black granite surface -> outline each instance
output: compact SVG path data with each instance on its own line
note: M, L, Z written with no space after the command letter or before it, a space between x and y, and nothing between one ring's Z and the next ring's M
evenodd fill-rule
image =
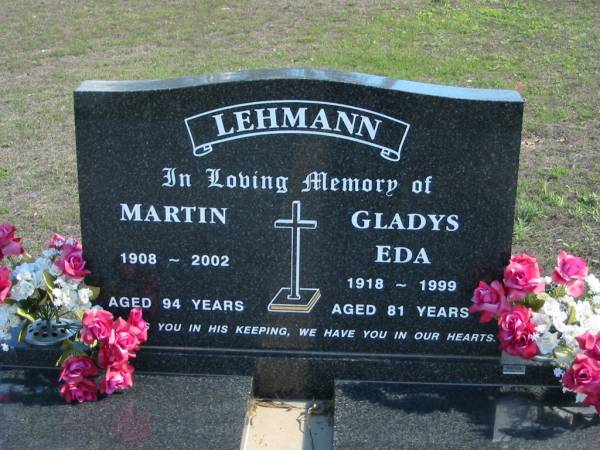
M600 440L600 420L592 408L575 406L572 398L562 394L560 390L537 387L508 387L453 385L410 384L355 382L336 381L335 392L334 442L335 450L461 449L596 449Z
M361 380L394 382L439 383L443 382L477 384L533 385L558 386L550 367L537 365L527 366L525 373L520 375L503 374L500 358L456 358L398 357L390 358L338 355L297 354L249 352L216 352L210 351L144 348L138 353L134 365L138 371L178 374L182 373L254 376L253 392L257 397L274 398L310 398L331 399L334 393L334 379ZM52 367L60 355L59 347L37 348L18 345L9 352L0 352L0 367L21 367L25 366Z
M181 376L137 374L135 387L125 393L112 395L94 403L68 405L59 397L56 380L58 375L56 370L39 369L13 370L0 369L0 448L4 450L39 449L216 449L239 450L247 406L251 389L251 377Z
M101 303L122 315L131 306L141 305L150 324L150 346L268 352L312 352L323 355L416 355L497 356L493 326L482 325L467 313L471 292L481 276L497 276L510 253L523 104L518 92L445 87L360 74L308 69L239 72L163 81L117 82L85 81L74 94L83 245L93 276L87 281L102 286ZM287 299L291 283L291 230L276 222L293 218L294 202L300 202L301 235L299 274L300 300ZM305 108L305 126L284 125L284 107L297 114ZM272 177L273 188L242 186L246 177ZM305 182L310 173L327 173L328 189ZM343 191L343 178L360 180L360 192ZM277 125L258 120L258 108L266 116L272 107ZM357 123L352 128L340 122L341 112ZM304 311L277 311L283 302ZM315 329L314 337L300 336L300 328ZM428 281L443 282L444 289L430 290ZM367 122L379 127L372 137L367 130ZM277 176L286 181L285 188L276 189ZM383 192L375 192L376 180L383 180ZM208 175L219 173L217 180L212 188ZM226 219L212 215L210 208L217 208ZM385 246L386 255L378 258L378 246ZM380 337L364 337L369 331ZM167 186L170 174L175 185ZM384 287L374 286L380 278Z

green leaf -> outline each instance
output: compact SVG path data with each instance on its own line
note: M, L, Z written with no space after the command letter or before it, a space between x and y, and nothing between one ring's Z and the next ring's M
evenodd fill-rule
M83 351L79 349L75 348L71 348L71 349L65 351L59 358L56 363L56 366L60 366L66 361L70 358L74 356L82 356L87 354Z
M557 298L564 297L566 294L566 290L565 286L559 285L558 285L551 291L551 295L552 297Z
M45 283L47 287L47 291L50 292L54 289L54 278L47 272L43 272L43 278Z
M569 308L568 317L566 323L567 325L571 325L575 323L577 319L576 315L576 311L573 305L570 305Z
M25 338L30 321L28 320L26 321L25 321L19 333L18 338L18 342L23 342Z
M99 287L87 285L85 286L92 291L92 301L95 301L99 296L101 291Z
M515 302L515 304L525 306L530 308L534 311L538 311L544 306L545 300L543 296L538 296L531 294L527 294L524 298L520 300Z
M28 321L32 322L36 320L32 315L23 309L19 307L17 310L17 315L23 318L28 320Z

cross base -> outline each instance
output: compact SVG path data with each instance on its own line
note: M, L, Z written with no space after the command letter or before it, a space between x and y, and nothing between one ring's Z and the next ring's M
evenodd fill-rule
M300 296L300 300L291 300L288 298L291 294L291 288L284 287L279 290L270 303L267 311L274 312L308 313L313 309L313 308L321 296L320 290L313 288L303 288L299 289Z

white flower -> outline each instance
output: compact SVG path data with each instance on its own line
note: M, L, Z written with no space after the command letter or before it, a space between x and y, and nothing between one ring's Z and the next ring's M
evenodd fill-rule
M0 345L0 349L5 352L8 352L10 347L5 343L1 343Z
M565 325L562 330L557 330L562 332L562 338L567 346L574 352L579 350L579 345L576 339L576 337L584 333L585 329L582 327L574 325Z
M600 330L600 315L593 315L581 322L582 327L587 330L591 333L593 334L597 334Z
M52 265L49 270L50 275L54 277L58 277L58 276L62 275L62 271L55 265Z
M79 298L76 290L72 289L69 284L58 284L59 287L55 287L52 292L53 298L53 302L55 306L62 307L68 311L74 311L78 309L78 302Z
M557 317L562 317L564 314L566 320L566 314L563 309L560 303L555 299L551 297L547 297L540 311L546 314L552 318Z
M568 296L565 296L558 298L558 301L566 305L570 305L574 303L575 301L573 297L566 295Z
M43 272L46 266L44 260L37 259L35 263L23 263L17 266L13 271L12 276L18 281L25 281L30 283L36 288L44 288L45 286L43 275Z
M23 280L13 285L10 292L10 298L18 301L27 299L33 294L35 290L35 286L31 282Z
M574 304L577 320L581 323L593 315L593 313L590 302L585 301L577 302Z
M37 258L34 264L36 271L47 272L50 268L52 264L51 260L47 258L43 257Z
M63 293L62 289L58 288L54 288L52 291L53 300L52 300L54 305L58 307L62 306L63 302L62 297L63 299Z
M556 367L553 372L555 377L558 378L562 378L565 372L563 369Z
M54 282L55 287L52 291L54 305L63 308L68 311L74 312L81 308L87 309L90 305L90 301L93 293L89 288L78 288L83 284L63 276L59 276Z
M594 274L590 274L586 276L585 280L591 293L598 294L600 294L600 281Z
M536 326L536 331L540 334L547 332L552 324L552 319L546 314L533 312L532 317L532 321Z
M93 294L92 290L88 288L83 288L78 291L79 302L83 305L85 305L89 304Z
M558 344L559 342L558 333L554 333L546 332L546 333L538 335L535 339L539 349L542 354L551 354Z
M10 305L6 303L2 303L0 306L0 328L10 328L18 326L21 322L21 318L17 314L18 307L16 304Z
M550 285L552 282L552 278L548 276L547 276L543 278L544 283L548 285Z

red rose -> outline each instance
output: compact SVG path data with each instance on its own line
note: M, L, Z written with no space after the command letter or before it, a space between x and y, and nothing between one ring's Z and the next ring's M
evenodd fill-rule
M571 366L571 369L564 373L562 383L566 388L574 392L591 393L597 392L600 388L600 362L595 360L584 354L578 354Z
M2 304L6 298L7 298L11 288L11 271L6 267L2 267L0 270L0 304Z
M579 297L585 293L585 283L583 281L588 274L588 269L587 262L583 259L569 254L564 251L560 251L557 257L557 265L552 274L552 279L554 283L565 285L567 294L574 297Z
M76 281L80 281L92 272L84 268L86 263L83 258L81 244L76 242L72 244L65 243L61 250L59 259L54 262L54 265L62 272L71 278Z
M504 271L504 284L508 290L508 299L512 301L520 300L530 293L540 293L544 291L545 286L543 280L540 276L540 270L535 258L525 254L518 254L511 257L509 264Z
M80 403L87 401L97 401L97 387L95 382L86 378L81 379L73 382L63 383L59 389L60 395L69 403L76 401Z
M110 332L109 338L103 341L98 353L98 365L103 368L124 363L129 359L129 354L128 350L120 346L116 338L114 329Z
M472 304L468 311L472 313L481 312L480 322L482 323L491 321L496 316L503 312L510 310L510 306L507 301L504 289L502 285L499 281L494 281L489 285L483 281L480 281L478 287L473 291Z
M89 356L85 355L73 356L69 358L62 364L59 379L59 381L70 382L74 382L89 376L93 377L98 375L99 371Z
M124 349L128 351L130 358L135 357L135 353L139 348L140 343L139 342L135 335L131 333L131 326L128 322L123 319L119 317L113 324L114 336L115 341L117 345Z
M147 322L143 320L142 315L142 308L134 308L129 312L128 322L131 326L130 331L138 340L141 344L147 341L147 330L148 326Z
M125 390L133 386L133 378L134 368L126 362L121 364L113 366L109 366L106 370L105 378L100 384L99 389L101 393L109 395L113 393L116 390Z
M101 341L108 338L112 329L113 323L113 315L108 311L94 308L84 312L82 323L82 327L80 332L81 338L85 344L90 345L96 340Z
M586 354L591 357L600 360L600 332L594 335L586 331L585 333L577 337L576 338L578 342L581 349L586 351Z
M502 313L498 321L499 329L498 337L500 341L500 349L509 354L519 356L526 359L530 359L539 354L539 350L535 341L534 336L536 329L535 325L531 321L531 310L523 306L517 306L510 311Z
M21 239L14 236L16 229L11 223L7 222L0 224L0 261L6 256L12 256L19 255L25 252L25 251L21 244L20 245Z

